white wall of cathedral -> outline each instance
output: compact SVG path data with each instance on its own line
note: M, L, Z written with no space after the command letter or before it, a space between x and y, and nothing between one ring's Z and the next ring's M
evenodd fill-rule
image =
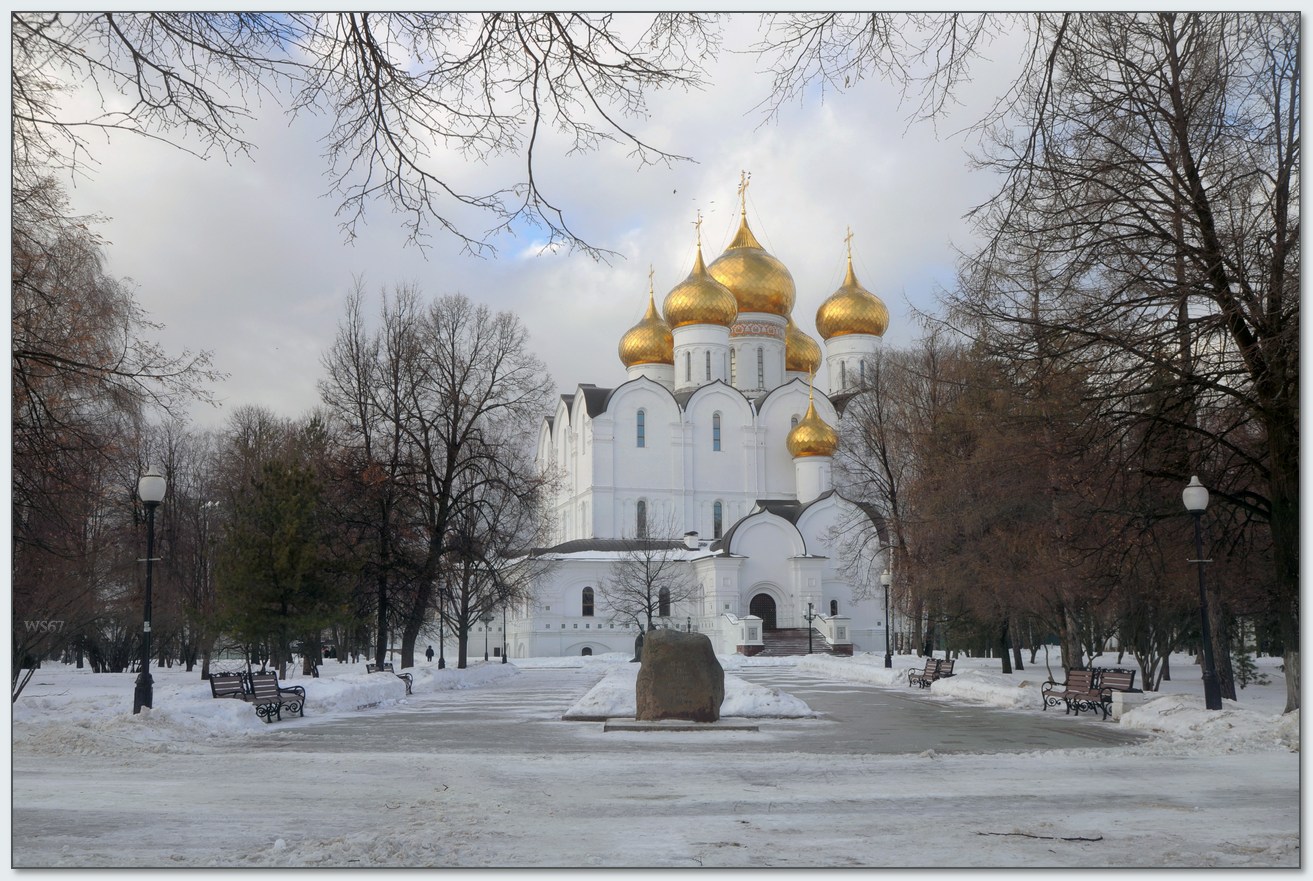
M632 365L626 369L627 377L630 381L642 377L650 379L668 389L674 390L674 368L672 364L648 363Z
M787 320L781 316L764 313L740 313L730 332L730 384L749 395L758 395L785 383L785 331Z
M832 488L832 458L828 456L803 456L794 460L796 486L798 500L805 503L814 500L824 492Z
M881 344L880 338L870 334L846 334L828 339L825 344L827 373L830 394L838 394L847 389L854 389L867 379L873 367L873 359Z
M584 394L578 390L569 406L563 401L557 408L550 431L543 425L538 456L558 472L553 535L556 542L589 537L618 538L638 534L640 506L646 526L652 532L669 530L673 536L695 530L703 539L713 539L746 514L758 498L797 498L797 472L786 445L788 433L807 410L807 384L796 380L772 390L755 408L741 393L718 381L701 387L687 399L683 410L668 390L646 376L618 387L611 393L606 412L589 417ZM815 396L817 410L828 423L837 425L837 416L825 395Z
M728 382L729 370L729 329L719 325L700 324L683 326L673 329L674 351L674 385L676 392L693 388L718 380Z

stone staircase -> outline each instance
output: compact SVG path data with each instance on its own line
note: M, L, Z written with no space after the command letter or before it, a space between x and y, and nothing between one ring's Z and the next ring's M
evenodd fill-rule
M805 655L808 651L808 628L782 628L764 631L763 637L764 650L756 656L772 656ZM812 654L835 654L820 632L812 629Z

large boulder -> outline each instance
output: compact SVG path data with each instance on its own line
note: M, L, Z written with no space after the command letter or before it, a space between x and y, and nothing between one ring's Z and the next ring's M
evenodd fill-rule
M675 719L703 722L717 722L724 697L724 672L715 655L710 639L705 635L669 630L655 630L646 634L636 686L636 719L648 721Z

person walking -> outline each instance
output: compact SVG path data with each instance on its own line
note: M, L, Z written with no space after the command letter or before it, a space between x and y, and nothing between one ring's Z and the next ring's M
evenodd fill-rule
M433 648L430 644L425 652L428 662L431 663L434 656L434 652Z

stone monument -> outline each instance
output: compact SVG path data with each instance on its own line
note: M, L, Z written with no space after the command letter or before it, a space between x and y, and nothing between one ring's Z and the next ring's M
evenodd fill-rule
M636 719L642 721L674 719L702 722L718 721L724 694L724 672L715 655L710 639L706 635L670 630L654 630L646 634L636 686Z

